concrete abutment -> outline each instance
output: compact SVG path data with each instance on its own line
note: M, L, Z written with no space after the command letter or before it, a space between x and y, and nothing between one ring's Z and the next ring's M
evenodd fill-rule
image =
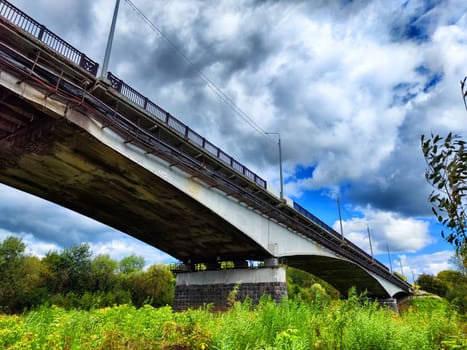
M213 270L177 273L174 303L174 310L181 311L191 308L198 308L211 303L215 309L227 309L233 301L242 301L247 298L251 299L253 303L258 303L261 296L265 295L269 296L274 300L279 303L287 297L286 276L285 268L280 267L266 267L255 269L235 269Z

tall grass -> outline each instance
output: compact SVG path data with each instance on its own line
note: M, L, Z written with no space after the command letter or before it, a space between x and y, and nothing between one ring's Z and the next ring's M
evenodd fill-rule
M316 300L310 303L290 300L279 305L267 299L262 299L259 305L253 307L249 302L235 303L228 312L214 313L208 309L192 310L175 314L170 307L154 308L150 306L139 308L127 305L88 311L70 310L54 307L42 307L19 316L0 315L0 348L5 349L207 349L356 349L460 349L466 346L456 314L442 301L417 301L399 315L375 304L352 299L345 301Z

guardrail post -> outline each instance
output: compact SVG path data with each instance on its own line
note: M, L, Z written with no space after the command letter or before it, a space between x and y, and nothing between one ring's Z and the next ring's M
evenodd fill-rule
M39 33L37 38L41 41L42 41L43 35L46 30L46 27L44 25L40 25L40 28Z

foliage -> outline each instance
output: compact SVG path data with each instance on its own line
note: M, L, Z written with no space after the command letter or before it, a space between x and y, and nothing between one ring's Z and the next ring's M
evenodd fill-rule
M144 258L133 254L131 255L126 257L121 260L119 264L119 269L121 273L128 275L137 272L142 271L144 267L145 263Z
M141 306L148 303L154 306L170 305L173 301L174 291L174 277L168 266L158 265L150 266L147 271L143 271L144 259L133 255L123 259L119 262L112 259L107 255L100 255L92 259L92 254L87 243L69 247L60 252L53 251L48 253L42 259L24 254L25 246L19 238L7 237L0 245L0 313L17 313L43 304L60 306L68 310L74 308L87 310L108 306L131 303L136 306Z
M300 299L309 302L311 302L318 293L323 298L336 299L340 297L340 293L335 288L325 281L313 275L302 270L288 266L286 267L287 285L288 297L292 299Z
M445 298L457 309L460 314L466 316L467 314L467 276L460 271L446 270L440 272L435 276L427 274L421 274L416 282L422 290L432 293Z
M213 313L208 309L190 310L175 314L170 307L153 308L147 305L141 308L125 305L88 311L78 310L67 311L57 307L42 307L17 316L0 315L0 348L7 349L90 349L265 349L409 349L455 349L465 348L466 342L456 318L456 314L450 310L448 304L437 299L423 299L413 301L407 311L399 315L355 295L348 301L335 300L326 305L290 300L279 305L264 297L254 309L249 302L242 303L236 302L229 311L222 313Z
M10 312L18 310L18 305L22 292L26 286L24 279L25 275L25 255L24 257L25 244L19 239L12 237L7 237L0 245L0 311Z
M434 189L429 197L433 212L440 223L447 228L448 232L442 231L442 237L450 243L454 244L458 252L463 250L463 246L466 246L467 230L466 222L467 216L467 157L466 142L459 136L450 134L444 138L438 135L433 135L429 138L421 137L422 151L428 167L425 174L427 180Z
M160 265L152 265L147 272L142 272L134 274L131 279L131 291L133 304L140 307L146 303L155 306L171 305L173 302L175 287L175 279L171 271L168 266L159 264Z

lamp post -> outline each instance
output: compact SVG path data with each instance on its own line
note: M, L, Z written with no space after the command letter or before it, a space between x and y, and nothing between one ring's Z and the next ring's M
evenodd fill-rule
M278 135L278 142L279 156L280 176L280 199L283 200L283 178L282 163L282 159L281 140L280 133L278 132L265 132L266 135Z
M105 78L105 77L107 73L108 66L112 45L115 29L117 18L119 7L120 0L116 0L111 26L108 39L105 53L102 68L101 74L101 78Z
M372 244L370 232L368 224L367 226L367 230L369 243L371 254L372 259L374 259L373 249Z
M387 245L387 249L388 257L390 268L390 272L393 273L393 270L392 265L390 251L388 243Z

